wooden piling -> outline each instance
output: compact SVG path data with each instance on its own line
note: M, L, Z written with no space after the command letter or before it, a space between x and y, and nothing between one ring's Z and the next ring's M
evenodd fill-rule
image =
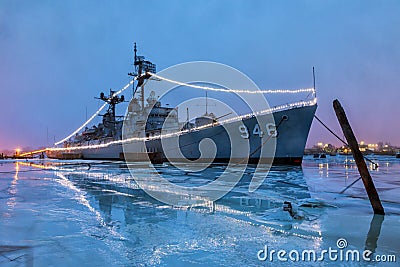
M348 121L346 114L339 101L337 99L333 101L333 106L337 117L345 137L349 146L351 150L359 172L368 195L371 204L375 215L376 214L385 215L384 210L370 174L369 172L363 156L359 149L358 143L356 138Z

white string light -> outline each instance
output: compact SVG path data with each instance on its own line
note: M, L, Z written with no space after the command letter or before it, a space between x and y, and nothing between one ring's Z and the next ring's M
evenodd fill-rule
M200 89L213 91L222 92L237 93L258 94L293 94L310 92L311 93L315 93L315 89L313 88L308 88L293 90L282 89L270 90L247 90L227 89L219 88L204 86L195 85L177 81L160 76L150 72L146 72L156 78L162 80L179 85L184 86Z
M85 127L88 124L106 107L108 103L106 101L88 120L72 133L70 135L59 141L54 144L56 146L66 141L72 137ZM136 77L132 80L126 85L121 89L113 94L112 97L119 95L121 93L126 90L129 86L133 84L136 79Z
M184 130L172 133L162 135L147 137L135 137L129 138L122 140L110 141L112 142L102 144L81 146L60 148L48 148L45 150L52 151L71 151L87 149L94 149L107 147L111 145L116 145L123 144L136 141L144 141L150 140L178 136L189 132L196 131L215 126L215 123L211 123L206 125L201 126L188 130ZM302 101L286 104L259 111L259 112L242 115L221 121L217 125L222 125L228 123L245 119L258 115L262 115L269 114L274 112L281 111L288 109L297 108L316 105L317 101L317 97L313 99L308 101Z

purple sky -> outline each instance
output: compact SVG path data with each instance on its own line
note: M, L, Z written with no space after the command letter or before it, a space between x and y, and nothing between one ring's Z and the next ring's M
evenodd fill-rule
M159 70L178 63L196 60L206 60L220 62L234 67L245 73L263 89L278 88L299 88L312 86L311 68L316 66L319 107L316 114L337 132L341 133L331 103L336 97L340 100L346 111L358 139L368 142L389 141L393 144L400 145L399 103L400 99L400 1L162 1L119 1L115 3L102 1L0 1L0 67L1 113L0 150L30 146L34 148L52 143L54 135L57 140L69 134L84 122L86 107L90 116L97 109L98 102L92 98L111 88L119 89L129 81L128 72L132 71L132 45L134 41L138 42L140 52L157 64ZM340 144L314 120L309 137L308 146L320 141Z

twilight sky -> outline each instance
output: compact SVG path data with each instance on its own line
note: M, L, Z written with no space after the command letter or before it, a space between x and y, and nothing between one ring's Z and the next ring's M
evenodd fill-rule
M389 141L395 145L400 145L399 101L400 97L400 1L395 1L230 1L100 1L12 1L0 0L0 77L1 107L0 150L29 146L34 148L51 144L54 138L58 140L69 134L85 121L87 108L89 115L97 110L98 102L93 97L110 88L119 89L129 81L128 72L132 71L132 44L136 41L139 47L139 52L155 63L160 70L175 64L196 60L214 61L229 65L245 73L263 89L292 89L312 86L312 66L315 66L317 76L318 116L337 132L341 134L332 106L332 101L337 97L344 107L358 139L368 142ZM308 146L320 141L340 144L314 120L309 137Z

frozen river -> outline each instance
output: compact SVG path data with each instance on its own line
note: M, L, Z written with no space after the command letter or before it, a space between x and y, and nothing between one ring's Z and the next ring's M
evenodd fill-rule
M83 161L0 161L0 266L10 266L264 266L274 264L304 266L314 265L345 266L398 266L400 252L400 160L393 157L372 157L381 167L370 170L386 212L385 216L374 216L361 180L344 192L339 193L359 177L356 167L351 157L338 156L325 159L304 158L302 167L281 166L273 167L261 187L251 194L248 189L252 168L248 167L245 175L236 187L222 199L214 202L206 200L183 208L169 206L154 199L141 190L122 163L102 162L91 162L90 166ZM224 165L214 165L201 173L182 172L167 165L158 167L159 172L178 185L195 185L209 182L222 173ZM144 179L153 174L139 164L134 169L135 176ZM291 217L282 207L285 201L291 202L296 218Z

